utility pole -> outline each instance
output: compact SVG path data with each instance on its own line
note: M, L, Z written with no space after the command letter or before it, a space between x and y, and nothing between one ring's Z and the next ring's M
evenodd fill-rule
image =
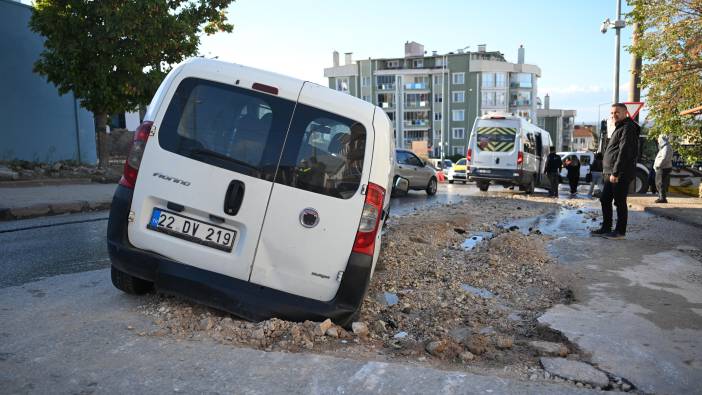
M619 103L619 80L620 58L620 42L621 30L624 26L624 24L621 20L621 0L616 0L616 20L614 21L615 37L615 57L614 80L614 84L613 103Z

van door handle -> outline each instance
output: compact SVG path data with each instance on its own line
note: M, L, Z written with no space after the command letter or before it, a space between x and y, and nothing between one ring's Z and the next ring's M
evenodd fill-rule
M243 199L245 190L245 186L243 182L237 180L233 180L229 185L225 196L224 205L224 212L229 215L236 216L241 206Z

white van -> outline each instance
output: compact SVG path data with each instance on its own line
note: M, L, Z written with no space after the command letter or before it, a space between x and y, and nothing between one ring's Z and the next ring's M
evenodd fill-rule
M196 58L172 70L156 92L131 147L122 178L114 196L108 226L108 242L114 286L128 293L145 293L154 286L161 291L180 295L251 320L277 317L294 320L322 320L329 317L344 325L358 312L380 251L381 234L378 230L387 216L395 155L392 124L383 110L367 102L316 84L239 65Z
M516 186L527 193L532 193L535 187L548 187L548 181L544 171L551 144L550 136L548 132L532 124L520 117L509 114L491 113L476 119L471 133L467 155L467 159L470 172L470 180L475 181L480 191L487 191L491 182L505 186Z

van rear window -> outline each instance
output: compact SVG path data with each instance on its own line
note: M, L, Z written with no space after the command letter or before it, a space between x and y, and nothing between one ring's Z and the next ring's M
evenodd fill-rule
M515 145L515 140L517 129L509 127L477 127L476 143L479 149L483 151L504 152L508 152L513 150Z
M170 102L159 132L159 143L163 149L206 163L273 182L276 168L295 103L281 98L234 86L195 78L186 78L180 84Z
M362 124L350 119L299 103L296 108L276 180L276 182L309 191L347 200L358 191L362 178L366 141L366 129Z

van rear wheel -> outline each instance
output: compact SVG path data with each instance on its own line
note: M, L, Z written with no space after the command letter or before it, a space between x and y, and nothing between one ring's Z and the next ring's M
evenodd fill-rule
M489 187L489 182L480 181L476 183L480 191L484 191L482 192L488 191Z
M150 292L153 288L153 283L139 278L134 277L117 269L113 265L111 268L111 279L114 286L118 289L128 294L139 295Z
M533 177L531 177L529 183L525 185L522 187L525 194L533 194L535 187L535 182Z

